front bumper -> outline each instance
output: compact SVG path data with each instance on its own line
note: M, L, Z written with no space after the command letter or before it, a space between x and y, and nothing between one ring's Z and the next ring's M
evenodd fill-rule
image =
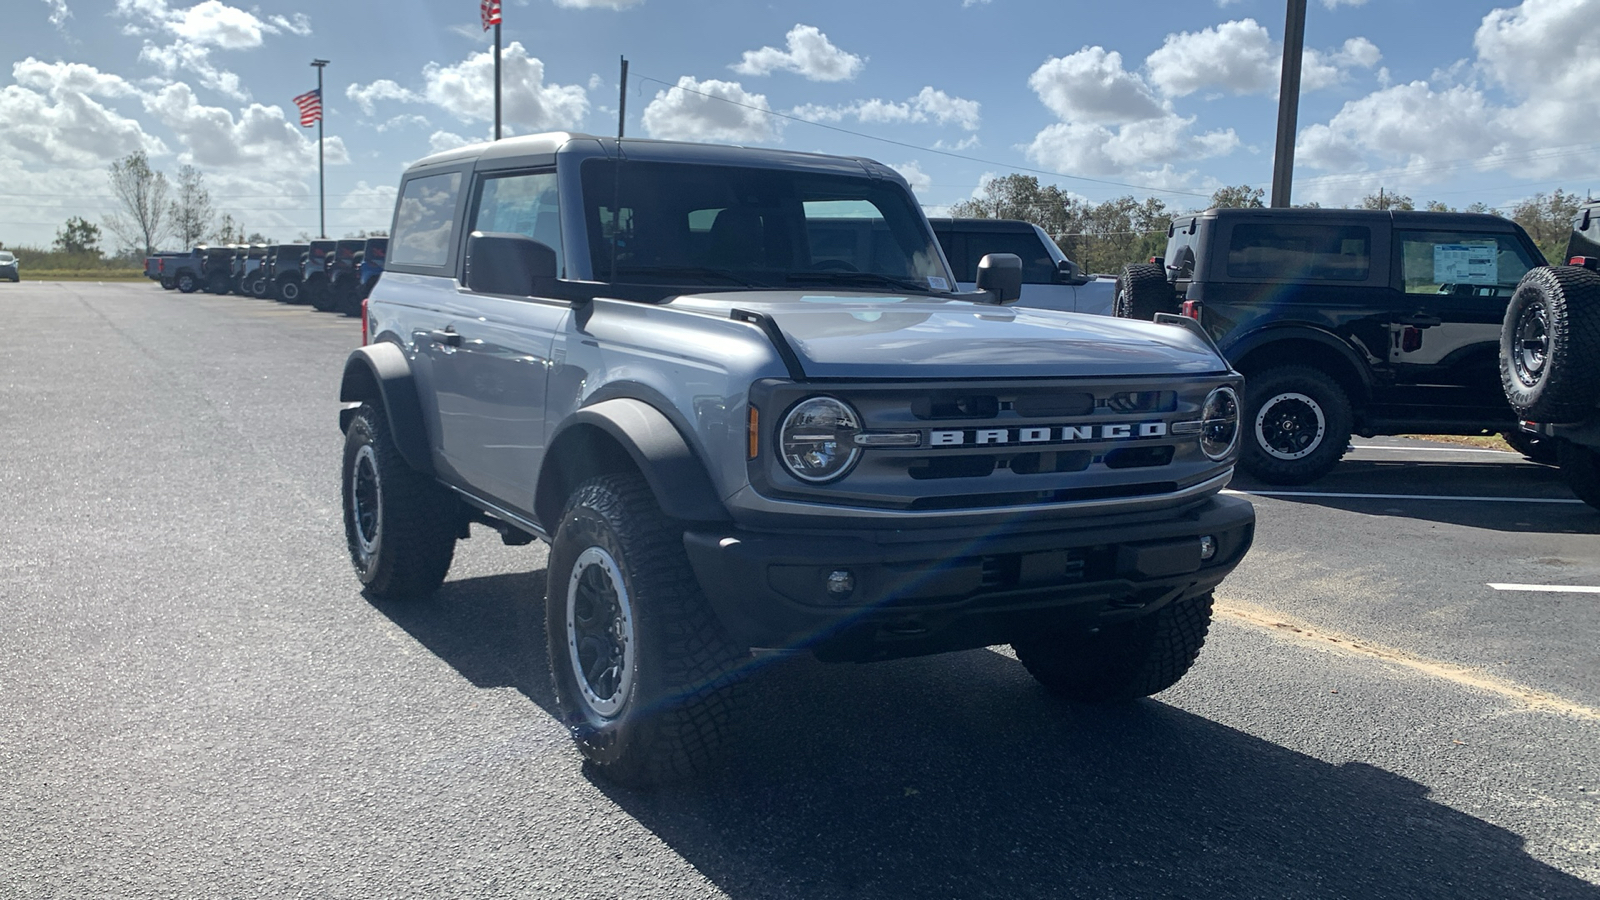
M1216 496L1180 512L1074 518L1043 529L1008 529L1004 526L846 532L752 532L733 528L692 530L683 537L690 561L707 597L734 641L753 648L810 649L823 659L865 661L1008 643L1018 634L1049 626L1086 627L1148 615L1166 604L1210 592L1234 568L1252 544L1255 517L1252 505L1240 498ZM847 571L854 588L847 594L828 591L829 575ZM1201 536L1215 539L1215 556L1201 560Z

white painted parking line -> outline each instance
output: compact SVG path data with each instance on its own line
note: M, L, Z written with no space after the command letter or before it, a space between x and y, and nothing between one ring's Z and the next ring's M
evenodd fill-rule
M1554 585L1515 584L1505 583L1487 583L1490 588L1501 591L1574 593L1585 593L1600 594L1600 586Z
M1354 445L1352 451L1399 452L1456 453L1489 454L1513 458L1520 458L1520 456L1509 451L1482 448L1440 447L1417 446L1413 447L1360 445Z
M1551 504L1583 504L1583 500L1559 498L1534 498L1479 496L1389 494L1367 493L1278 491L1260 490L1243 491L1228 489L1221 493L1228 494L1273 497L1383 500L1452 501Z

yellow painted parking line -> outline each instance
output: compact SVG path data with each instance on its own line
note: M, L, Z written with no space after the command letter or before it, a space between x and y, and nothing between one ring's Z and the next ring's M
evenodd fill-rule
M1423 675L1501 697L1528 709L1545 711L1600 722L1600 710L1506 679L1473 668L1414 655L1402 650L1326 630L1282 613L1244 602L1218 598L1214 610L1220 616L1238 623L1266 630L1275 636L1307 644L1327 651L1402 667Z

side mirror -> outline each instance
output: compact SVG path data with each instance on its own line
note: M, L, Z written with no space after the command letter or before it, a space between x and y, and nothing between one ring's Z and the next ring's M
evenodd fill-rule
M984 255L978 264L976 278L976 288L980 291L986 291L992 296L992 302L999 304L1010 303L1020 299L1023 273L1021 260L1018 255L1006 253L992 253Z
M1085 275L1077 265L1070 260L1060 260L1057 265L1057 282L1075 286L1086 284L1091 280L1090 276Z
M475 232L470 235L467 253L467 288L472 292L529 296L557 277L558 265L555 251L547 245L520 234Z

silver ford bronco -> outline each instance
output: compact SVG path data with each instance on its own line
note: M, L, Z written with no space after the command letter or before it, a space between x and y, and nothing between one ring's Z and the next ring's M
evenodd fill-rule
M1108 702L1147 696L1173 685L1197 659L1211 618L1212 591L1250 548L1255 516L1247 501L1219 494L1234 472L1242 380L1190 320L1135 321L1015 307L1022 271L1015 255L989 254L978 266L977 292L963 293L904 179L870 159L557 133L522 137L435 154L408 168L400 186L385 274L363 309L364 345L349 356L340 387L345 525L352 561L369 597L385 601L427 596L443 582L457 541L479 522L512 543L549 542L543 621L559 712L585 758L610 777L636 785L687 776L703 766L742 695L743 678L766 651L809 651L822 660L867 661L1007 644L1039 683L1069 701Z

